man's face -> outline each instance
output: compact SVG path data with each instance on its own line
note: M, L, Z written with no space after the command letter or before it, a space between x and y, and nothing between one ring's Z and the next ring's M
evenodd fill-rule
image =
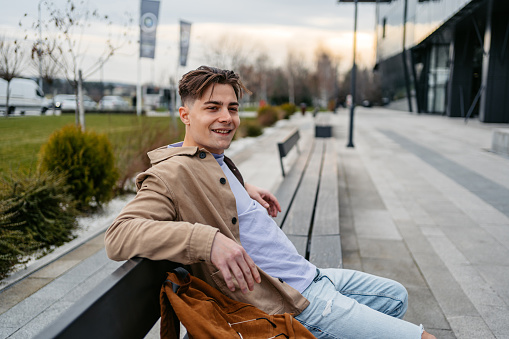
M235 132L240 124L238 112L239 106L233 87L225 84L215 84L209 86L204 93L202 97L179 108L179 112L181 119L186 126L186 134L184 140L183 146L196 146L207 149L211 153L221 154L229 147Z

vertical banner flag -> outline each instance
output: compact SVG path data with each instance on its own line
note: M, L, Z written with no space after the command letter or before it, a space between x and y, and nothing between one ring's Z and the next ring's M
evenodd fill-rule
M160 3L159 0L141 0L140 17L140 57L150 58L154 59L155 54L156 36L156 32L158 20L159 8Z
M180 20L180 25L180 65L182 66L186 66L187 62L187 58L190 42L191 23Z

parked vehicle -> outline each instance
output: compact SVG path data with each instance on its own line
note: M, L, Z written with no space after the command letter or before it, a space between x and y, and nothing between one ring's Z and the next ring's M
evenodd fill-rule
M172 90L174 95L176 91L168 87L162 87L158 86L144 85L142 89L143 102L143 109L148 111L149 110L155 110L162 107L169 109L172 98Z
M55 98L45 99L44 104L42 108L43 113L49 110L53 109L53 104L57 110L63 111L67 111L67 112L76 110L76 96L72 94L60 94L53 97ZM96 102L92 100L89 96L83 94L83 99L84 107L85 111L91 111L96 110L97 106Z
M131 108L130 107L129 103L119 96L104 96L99 102L99 108L102 110L125 110L129 108Z
M9 96L9 106L6 110L7 95L7 81L3 79L0 79L0 114L4 116L7 110L9 115L40 114L44 98L44 94L42 90L34 80L28 79L15 78L11 80L9 88L10 95Z

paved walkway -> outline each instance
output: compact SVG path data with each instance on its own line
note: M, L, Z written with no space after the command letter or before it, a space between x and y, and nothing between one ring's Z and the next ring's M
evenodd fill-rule
M340 216L344 268L359 269L398 280L409 289L410 305L406 320L422 324L439 338L509 338L509 206L509 159L489 152L493 125L484 125L474 120L465 125L463 120L385 110L358 108L356 112L355 123L354 148L346 148L348 113L345 109L332 116L337 146L339 168ZM29 338L64 312L71 305L120 265L105 258L101 235L86 244L0 293L0 338ZM282 180L275 141L284 137L292 128L300 127L303 141L308 143L314 132L311 115L303 117L299 114L269 130L260 139L239 141L228 152L240 168L246 181L274 191ZM158 334L155 329L150 336ZM286 162L291 165L291 156Z
M422 324L439 338L509 338L509 182L509 159L489 152L492 130L495 126L437 116L411 114L377 109L358 109L355 121L354 149L338 147L342 184L340 197L343 258L345 266L396 279L406 285L410 295L410 308L405 319ZM340 146L346 144L347 112L336 116L336 131Z

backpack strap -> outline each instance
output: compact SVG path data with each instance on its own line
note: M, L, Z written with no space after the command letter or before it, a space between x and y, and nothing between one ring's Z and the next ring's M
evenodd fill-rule
M188 277L190 273L184 268L182 267L178 267L172 270L172 271L177 277L178 279L184 281L188 280ZM170 280L166 280L165 283L171 283L172 289L174 293L178 293L177 292L180 287L180 285Z

